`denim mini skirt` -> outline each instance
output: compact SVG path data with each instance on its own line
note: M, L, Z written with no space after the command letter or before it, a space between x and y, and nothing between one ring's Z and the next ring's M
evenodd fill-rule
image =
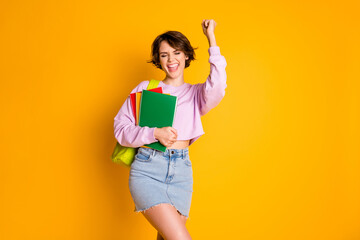
M166 149L166 152L162 152L157 150L144 147L140 147L131 165L129 177L129 187L132 198L135 204L134 212L141 212L161 203L168 203L175 207L179 213L189 219L189 214L193 189L193 177L192 164L189 157L189 148L179 149Z

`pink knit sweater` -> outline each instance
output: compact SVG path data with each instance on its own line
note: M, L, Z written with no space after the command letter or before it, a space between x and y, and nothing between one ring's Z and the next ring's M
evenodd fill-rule
M158 86L163 88L163 93L168 93L177 97L177 107L174 122L172 127L176 129L178 134L177 140L190 140L190 145L198 139L204 132L201 120L201 116L205 115L209 111L220 103L225 94L226 82L227 75L225 70L227 63L225 59L221 54L219 46L213 46L208 49L209 54L210 72L205 83L193 84L186 83L177 87L165 84L161 80ZM114 119L114 133L117 140L121 145L131 147L138 147L158 141L154 136L154 132L155 128L143 127L135 125L135 121L131 107L130 97L129 95ZM149 81L142 81L130 92L132 93L141 91L147 88Z

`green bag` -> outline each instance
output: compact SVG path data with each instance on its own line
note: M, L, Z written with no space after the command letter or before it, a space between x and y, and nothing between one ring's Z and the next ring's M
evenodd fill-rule
M112 154L111 159L114 163L117 163L125 166L130 167L133 161L135 156L137 153L138 148L128 147L123 146L118 143L120 142L117 142ZM155 88L157 88L160 81L158 80L151 79L147 87L147 90Z

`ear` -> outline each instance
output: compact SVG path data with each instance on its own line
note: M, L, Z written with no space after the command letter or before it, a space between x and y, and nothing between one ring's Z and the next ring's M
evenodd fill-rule
M187 60L190 58L187 56L184 58Z

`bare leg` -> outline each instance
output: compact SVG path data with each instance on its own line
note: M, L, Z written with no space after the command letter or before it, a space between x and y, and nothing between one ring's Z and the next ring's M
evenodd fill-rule
M157 240L164 240L164 239L158 231L157 234Z
M179 215L179 214L175 207L170 204L163 203L155 206L144 211L142 213L145 217L150 223L158 232L158 236L161 235L164 239L169 240L190 240L191 236L187 230L185 224L186 218Z
M179 213L181 212L178 212L184 224L186 224L187 219L185 219L187 218ZM157 240L164 240L164 239L158 231L157 234Z

